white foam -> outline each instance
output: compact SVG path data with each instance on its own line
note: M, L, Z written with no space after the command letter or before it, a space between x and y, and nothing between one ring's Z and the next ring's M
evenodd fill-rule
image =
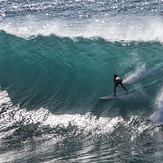
M148 118L147 119L147 120L151 120L152 121L154 125L159 126L159 125L163 125L163 86L158 93L158 94L155 101L154 109L154 113Z
M98 18L87 19L84 21L77 21L79 22L72 21L70 22L58 19L50 20L39 20L33 16L30 15L25 18L13 20L5 19L0 25L0 30L4 30L8 33L21 37L28 37L35 36L39 35L48 36L52 34L56 35L60 37L71 37L69 38L78 37L90 38L95 37L100 37L110 41L123 41L121 40L128 41L158 41L163 42L163 32L162 28L163 24L163 19L156 17L149 17L145 16L137 17L117 17L107 18L102 18L96 19Z
M128 76L124 79L123 83L126 84L130 84L135 82L141 79L139 78L142 78L142 72L144 75L143 71L144 73L146 69L146 63L145 63L141 65L139 64L134 72L130 72L130 73L125 76Z
M0 112L2 109L2 107L8 105L6 106L11 106L12 105L11 100L9 96L7 91L4 91L0 90Z
M77 126L79 130L79 132L84 132L88 133L92 131L93 134L95 130L96 130L95 134L102 133L109 133L114 131L116 125L124 120L123 119L123 118L118 116L113 118L107 117L101 117L97 119L97 117L89 113L83 114L85 115L75 114L66 114L56 115L51 113L48 109L42 108L35 110L29 111L25 108L20 108L20 106L19 105L13 106L13 105L7 91L0 91L0 105L1 107L5 107L5 111L1 109L1 116L1 121L0 119L1 125L1 129L6 128L15 124L18 124L27 125L40 123L40 127L43 126L49 126L52 128L54 128L58 126L62 128L66 128L70 126L69 125L73 126ZM11 132L7 132L8 136L13 133L16 129L15 129ZM0 135L0 137L3 137L7 135L3 133L3 134Z

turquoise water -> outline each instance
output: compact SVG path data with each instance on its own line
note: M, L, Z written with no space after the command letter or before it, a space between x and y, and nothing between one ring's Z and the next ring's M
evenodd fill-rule
M161 1L45 1L0 1L0 8L0 117L0 162L58 162L120 162L137 163L135 162L161 163L163 158L162 155L163 150L162 146L163 104L162 98L163 83L162 85L163 75L163 51L162 14L163 10ZM113 77L115 73L122 78L125 87L132 93L120 99L104 100L99 100L99 97L114 94L114 89ZM121 88L117 88L117 94L125 91Z

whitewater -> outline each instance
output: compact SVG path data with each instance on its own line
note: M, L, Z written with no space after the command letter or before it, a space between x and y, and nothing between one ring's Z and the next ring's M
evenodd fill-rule
M81 0L19 0L0 0L0 163L18 163L22 162L45 163L59 163L68 162L81 163L90 162L102 163L106 162L123 163L161 163L163 159L163 131L162 127L163 123L163 40L163 1L161 0ZM119 99L105 100L100 100L99 97L114 94L114 86L113 79L115 73L122 78L125 87L132 93ZM126 92L121 88L117 88L117 93L121 93Z

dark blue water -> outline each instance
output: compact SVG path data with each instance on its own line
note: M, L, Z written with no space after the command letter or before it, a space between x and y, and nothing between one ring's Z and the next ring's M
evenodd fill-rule
M66 1L8 1L0 1L0 106L0 162L58 162L125 162L134 163L138 162L161 163L163 158L162 138L163 112L162 90L163 70L163 34L162 30L163 18L162 20L163 6L162 1ZM99 97L114 94L114 89L113 77L114 73L123 78L124 85L131 93L122 98L109 100L99 100ZM121 88L117 88L117 94L125 91Z

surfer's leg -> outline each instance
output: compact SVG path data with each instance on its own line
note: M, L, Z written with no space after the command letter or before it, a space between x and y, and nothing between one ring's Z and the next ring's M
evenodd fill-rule
M122 89L123 87L124 91L125 89L128 94L128 90L124 87L122 83L121 82Z
M114 85L114 96L116 96L116 87Z
M115 83L114 88L114 96L116 96L116 88L118 85L119 84Z

